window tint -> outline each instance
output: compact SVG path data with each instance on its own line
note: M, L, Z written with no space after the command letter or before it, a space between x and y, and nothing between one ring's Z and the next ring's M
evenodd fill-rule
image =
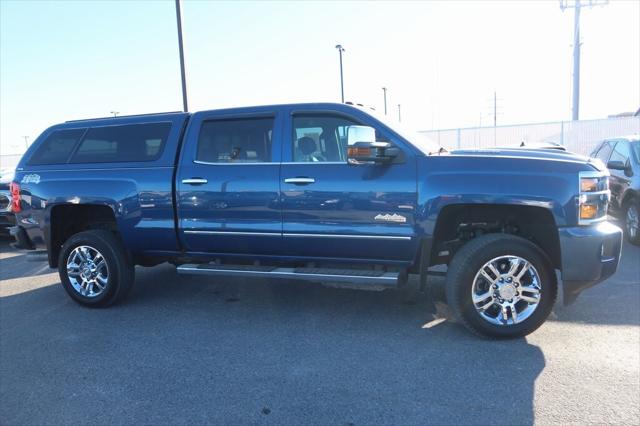
M293 120L293 162L346 162L347 132L348 127L361 124L344 117L327 115L305 115L295 116Z
M87 129L73 129L71 130L63 130L55 131L43 141L31 157L28 163L30 165L62 164L66 163L73 149L77 142Z
M74 163L130 162L153 161L160 157L171 127L171 123L147 123L143 124L98 127L90 128L70 162Z
M629 146L626 141L621 141L616 144L614 149L609 160L610 161L620 161L626 165L629 160L630 155Z
M205 121L202 125L198 141L196 160L213 163L244 163L271 162L272 135L274 118L248 118L246 119L237 119Z
M640 141L634 141L636 142L632 142L631 145L632 149L635 154L635 157L636 163L640 164Z
M609 159L612 150L612 146L610 142L604 142L602 146L598 151L595 156L597 158L601 160L606 165Z

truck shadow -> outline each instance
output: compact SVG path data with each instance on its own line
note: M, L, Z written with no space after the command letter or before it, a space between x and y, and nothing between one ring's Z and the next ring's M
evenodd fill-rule
M504 342L480 340L448 321L430 328L424 326L440 312L426 297L403 291L379 293L328 288L312 283L259 281L255 280L214 281L200 277L178 277L169 265L153 268L139 268L136 286L126 303L105 310L83 309L69 300L58 284L0 299L3 321L2 392L5 414L34 392L22 375L38 364L64 375L77 376L74 392L117 406L126 419L109 418L96 406L76 407L72 397L60 397L54 377L39 376L38 398L61 398L67 420L78 410L96 421L136 421L131 415L144 401L148 423L196 422L205 419L207 423L249 423L254 412L267 410L275 423L344 424L486 424L496 418L510 424L533 424L535 381L546 365L542 350L524 339ZM109 392L98 394L86 382L87 375ZM218 405L233 407L234 417L224 417ZM40 358L42 342L46 342L46 362ZM100 365L100 369L83 370L84 365ZM55 419L29 418L34 423ZM199 410L179 410L175 407L195 407ZM29 309L28 319L20 314Z

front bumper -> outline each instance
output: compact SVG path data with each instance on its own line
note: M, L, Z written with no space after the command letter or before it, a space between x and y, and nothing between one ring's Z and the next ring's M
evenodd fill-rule
M564 294L564 304L567 305L575 301L577 297L582 291L603 281L615 272L620 261L622 245L622 230L609 222L604 222L590 226L563 228L559 229L562 263L562 274Z

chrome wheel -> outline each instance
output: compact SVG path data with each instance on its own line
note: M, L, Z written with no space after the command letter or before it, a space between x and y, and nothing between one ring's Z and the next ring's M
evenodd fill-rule
M492 324L504 326L521 323L531 316L538 306L541 298L541 287L540 276L535 267L525 259L511 255L506 255L495 258L484 264L476 274L473 283L471 295L475 309L482 318Z
M93 247L83 245L75 248L68 256L66 266L67 275L72 286L76 292L85 297L93 298L98 296L104 292L109 282L109 270L103 255Z
M627 233L630 239L636 239L640 231L640 222L639 213L635 203L631 203L627 209L626 220L626 227Z

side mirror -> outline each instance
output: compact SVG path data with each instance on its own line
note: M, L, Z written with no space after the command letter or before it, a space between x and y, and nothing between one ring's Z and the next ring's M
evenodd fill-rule
M347 158L349 164L377 163L378 164L391 162L399 153L398 149L388 142L376 142L375 133L375 129L367 126L349 126L347 133L347 141L348 145Z
M358 142L348 147L347 159L350 164L375 163L381 164L390 162L398 155L399 150L390 143L386 142Z
M609 161L607 164L607 168L614 170L618 170L625 171L627 167L626 166L623 162L618 160L613 160L615 161Z

